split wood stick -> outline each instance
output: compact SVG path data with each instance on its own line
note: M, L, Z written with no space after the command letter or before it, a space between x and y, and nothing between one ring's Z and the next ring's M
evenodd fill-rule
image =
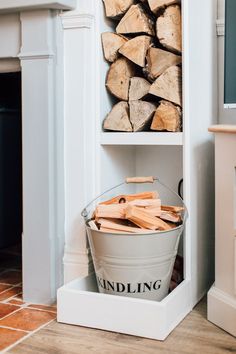
M129 96L129 101L133 101L141 99L146 95L149 93L150 88L151 84L145 79L141 77L134 77L130 79Z
M129 205L126 209L126 218L131 221L135 224L142 228L146 229L157 230L169 230L170 226L162 220L156 217L151 215L146 211L140 208L133 206Z
M168 221L175 223L180 223L181 221L181 216L178 214L173 212L167 211L163 211L161 212L159 217L163 220Z
M151 86L149 93L175 103L180 106L182 105L182 78L181 69L177 66L172 66L166 70L161 76L159 76Z
M94 220L90 220L88 223L88 224L92 230L98 230L98 228Z
M180 0L148 0L148 3L150 8L152 12L156 14L159 10L160 8L168 6L173 4L180 3Z
M125 219L125 210L127 206L127 203L122 203L120 204L107 204L109 205L104 204L100 204L96 207L95 212L95 216L96 220L99 218L112 218Z
M137 132L145 130L145 129L150 127L151 121L156 110L156 104L153 103L140 100L136 100L138 101L130 101L129 105L130 109L130 119L133 129L134 132Z
M185 210L185 208L181 206L164 205L161 205L161 209L164 211L170 211L172 212L179 213Z
M151 42L151 37L144 35L140 36L138 36L130 40L123 44L123 46L119 49L119 53L121 54L136 64L142 67L144 67L146 63L146 55L147 51L150 46Z
M181 18L181 11L180 6L176 5L172 5L167 7L162 15L157 18L156 26L156 30L157 36L161 44L168 49L172 51L180 53L182 49L182 41Z
M150 207L148 208L155 207L160 207L161 209L161 200L159 199L136 199L127 203L130 205L132 205L140 207Z
M102 218L97 220L98 224L100 224L102 228L106 228L111 230L111 229L124 232L137 233L143 233L143 230L137 227L133 227L124 225L123 224L116 221L112 221L105 219Z
M179 132L181 131L181 121L182 113L180 107L179 107L175 105L170 102L162 100L155 113L152 122L150 130L162 131Z
M157 191L153 191L149 192L144 192L132 194L124 195L120 195L111 199L108 200L101 203L98 204L100 205L106 205L111 204L124 203L132 201L136 199L158 199L159 196Z
M124 14L134 2L134 0L103 0L105 7L106 16L108 17L115 18Z
M102 227L101 226L99 230L102 232L107 233L122 234L126 233L127 234L131 234L131 235L134 233L126 231L125 232L123 231L119 231L114 229Z
M123 57L122 58L118 58L111 66L108 72L106 82L106 86L109 91L116 97L121 100L127 101L128 99L129 88L130 78L134 76L135 76L135 65L127 59Z
M182 60L181 56L180 56L159 48L156 48L150 47L147 53L147 65L146 70L150 79L154 80L159 76L167 69L171 66L178 65L180 64Z
M130 132L132 131L132 126L129 117L129 112L128 103L124 101L122 101L113 106L113 107L110 113L108 114L103 123L103 129L106 130Z
M119 49L128 41L125 37L112 32L105 32L101 34L103 49L105 59L110 62L114 62L117 58Z
M150 18L145 12L141 4L136 4L138 5L132 5L124 16L121 20L116 28L116 32L120 34L127 34L136 33L134 34L145 33L154 36L155 34L153 21Z

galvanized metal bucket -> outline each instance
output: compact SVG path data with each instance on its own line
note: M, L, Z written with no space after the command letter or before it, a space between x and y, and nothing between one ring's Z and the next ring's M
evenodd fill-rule
M168 294L171 277L175 260L177 254L180 237L183 231L187 216L187 210L181 198L176 193L166 186L157 178L153 178L153 183L152 190L157 190L163 203L181 206L184 208L182 215L183 223L179 226L173 229L166 231L156 231L140 234L128 234L124 233L120 234L103 232L91 229L89 225L94 210L97 203L112 197L122 194L138 193L147 189L146 184L133 184L132 181L138 181L137 179L131 180L132 186L127 183L122 183L105 192L94 200L83 209L82 215L85 219L87 233L96 275L98 288L101 293L117 295L160 301Z

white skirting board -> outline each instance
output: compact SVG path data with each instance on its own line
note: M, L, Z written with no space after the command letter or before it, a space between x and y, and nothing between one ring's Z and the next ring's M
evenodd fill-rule
M213 285L208 293L208 320L226 331L232 335L236 337L236 296L231 296L218 289Z
M98 293L95 275L93 274L86 277L77 279L69 283L58 289L57 300L57 318L58 322L100 329L138 336L159 340L164 340L169 334L178 324L191 310L190 281L185 280L171 293L164 299L160 302L146 300Z

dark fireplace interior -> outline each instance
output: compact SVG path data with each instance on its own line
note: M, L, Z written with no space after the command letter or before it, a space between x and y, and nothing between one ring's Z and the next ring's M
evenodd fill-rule
M0 270L7 268L14 268L20 265L21 251L22 217L22 133L21 110L21 72L15 73L4 73L0 74Z

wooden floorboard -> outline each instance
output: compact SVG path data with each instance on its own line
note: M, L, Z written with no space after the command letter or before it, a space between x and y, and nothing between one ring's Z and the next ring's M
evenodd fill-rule
M194 354L198 353L209 354L236 353L236 339L206 320L206 301L204 298L197 306L168 337L164 342L152 340L116 333L75 326L60 324L54 321L49 325L19 344L8 352L12 354L70 354L137 354L141 353L154 354ZM137 314L137 321L139 320Z

